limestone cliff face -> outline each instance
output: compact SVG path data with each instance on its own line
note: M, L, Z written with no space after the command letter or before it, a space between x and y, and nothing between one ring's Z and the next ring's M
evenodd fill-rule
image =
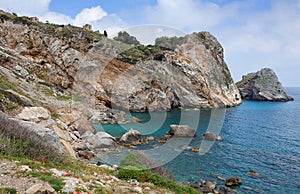
M238 90L231 77L223 56L223 49L219 42L208 32L193 33L182 38L180 42L176 44L171 48L165 48L161 45L151 46L141 46L134 47L108 39L99 33L76 27L41 23L26 17L19 17L0 11L0 59L2 74L8 77L10 73L17 76L22 90L27 96L31 96L35 102L42 102L58 108L66 105L57 97L69 95L77 98L73 106L81 110L87 111L85 115L97 122L112 122L124 119L120 110L127 110L140 112L169 110L174 107L198 108L205 107L229 107L239 105L242 101Z
M243 76L242 80L237 83L237 87L239 88L241 95L243 99L251 100L268 101L290 101L294 99L288 95L282 85L279 81L277 76L273 70L269 68L264 68L259 71L255 73L250 73L246 75Z

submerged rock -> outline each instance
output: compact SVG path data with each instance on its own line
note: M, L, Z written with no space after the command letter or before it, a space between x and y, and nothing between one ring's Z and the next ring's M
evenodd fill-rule
M288 95L285 90L281 83L280 83L276 74L272 69L268 68L264 68L259 71L255 73L250 73L246 75L243 76L241 81L240 81L236 84L238 88L243 99L251 100L268 101L291 101L294 99Z

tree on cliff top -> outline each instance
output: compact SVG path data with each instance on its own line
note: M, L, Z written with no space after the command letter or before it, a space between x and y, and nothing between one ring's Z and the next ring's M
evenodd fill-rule
M118 36L113 38L115 39L114 40L122 42L128 44L133 45L137 46L135 45L140 45L140 43L137 39L136 37L130 35L128 32L124 31L120 31L119 33L118 31Z

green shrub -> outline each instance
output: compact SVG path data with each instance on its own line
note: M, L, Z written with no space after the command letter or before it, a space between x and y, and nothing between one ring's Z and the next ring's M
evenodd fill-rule
M18 191L14 188L0 188L0 194L16 194L17 192Z

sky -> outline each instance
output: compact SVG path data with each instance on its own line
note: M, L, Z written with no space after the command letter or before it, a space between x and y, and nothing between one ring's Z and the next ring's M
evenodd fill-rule
M107 31L110 36L120 31L146 25L159 25L164 26L177 32L188 33L203 31L209 31L219 40L224 49L226 61L233 77L235 81L241 80L241 76L251 72L255 72L264 67L270 67L276 72L280 80L284 86L300 86L300 0L25 0L0 0L0 9L20 15L37 16L42 21L48 21L52 23L65 24L70 24L78 26L82 26L87 23L92 24L94 30ZM141 39L145 36L145 31L140 31L134 35Z

